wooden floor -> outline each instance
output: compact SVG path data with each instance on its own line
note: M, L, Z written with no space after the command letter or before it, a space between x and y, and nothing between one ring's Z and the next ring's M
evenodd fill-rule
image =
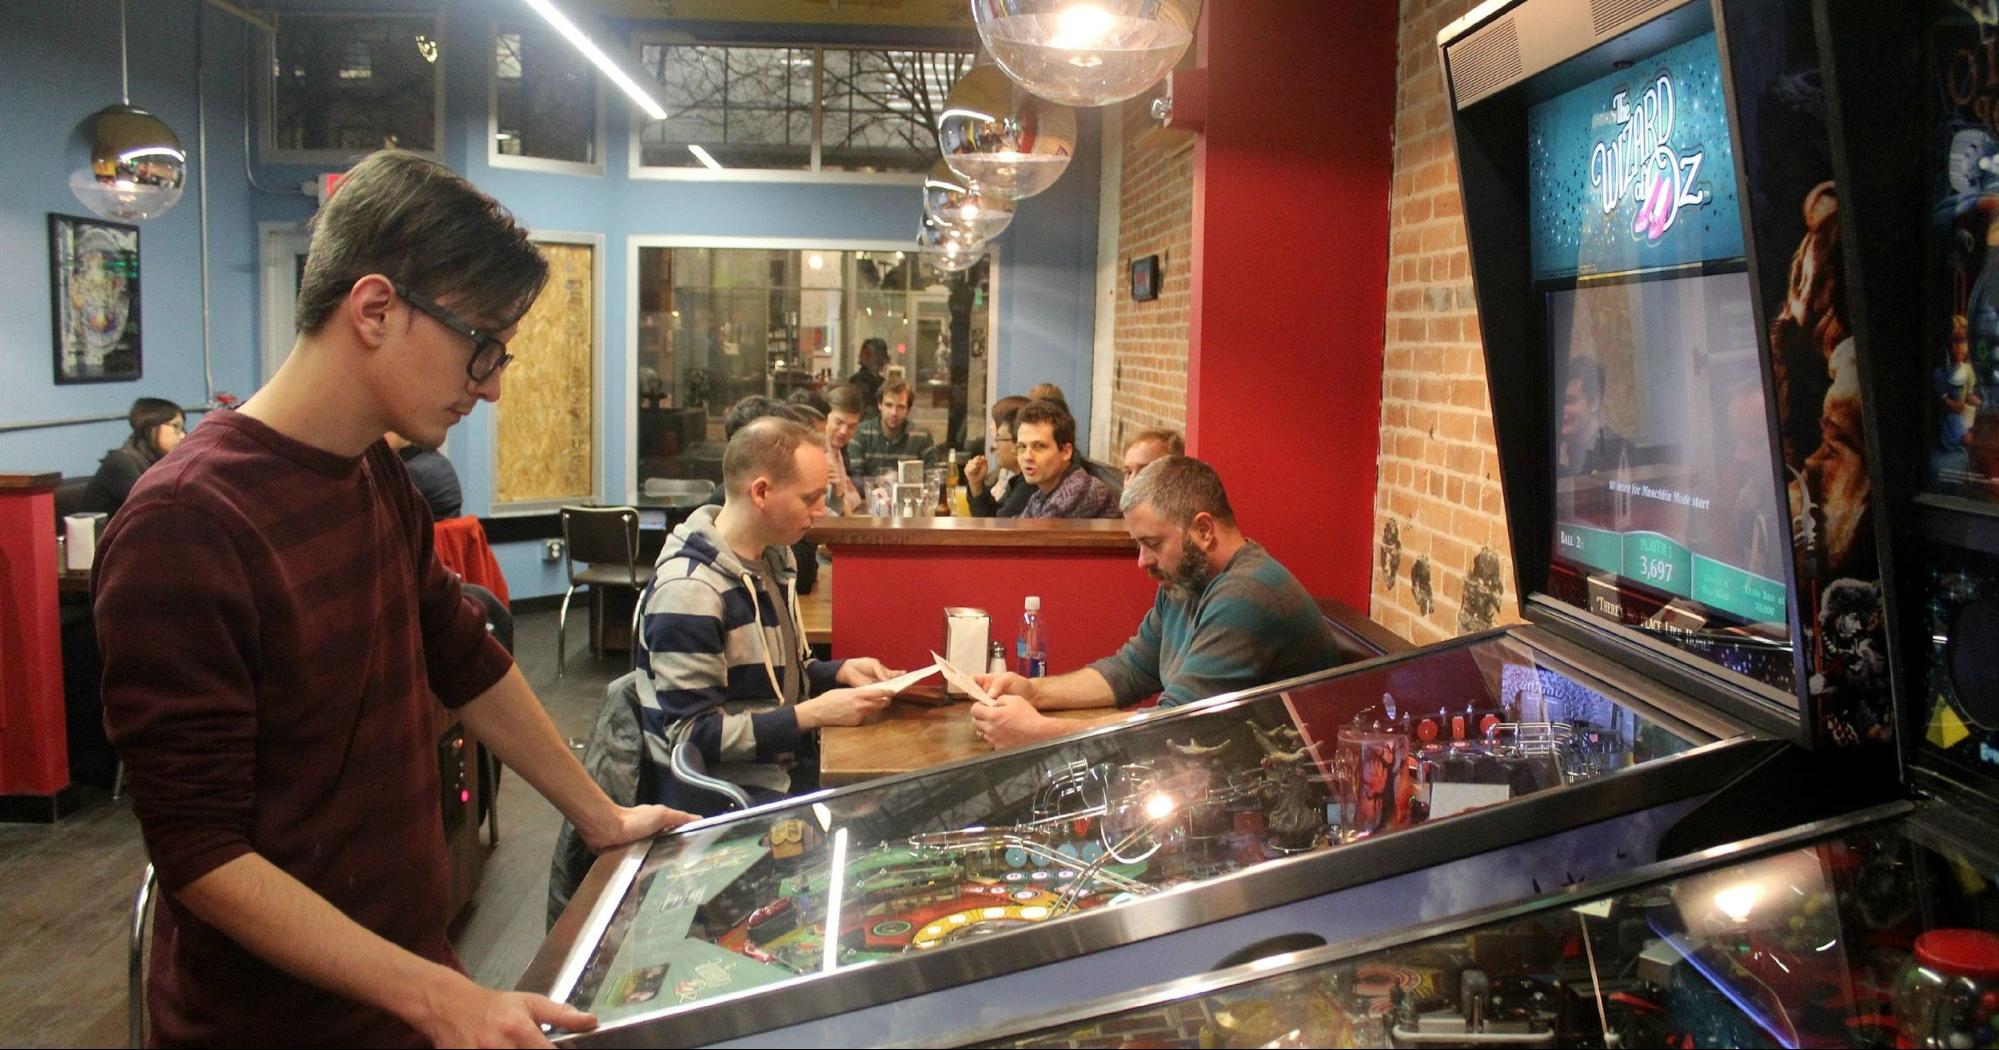
M128 800L113 801L106 792L86 788L84 809L54 826L0 824L0 1046L123 1046L126 1041L127 922L146 856ZM456 948L472 977L488 986L511 987L543 938L548 864L559 819L553 809L518 777L505 775L500 794L500 842L493 848L479 892L452 931ZM623 654L595 661L588 652L586 618L571 623L568 674L557 684L554 669L555 612L524 613L516 623L516 652L521 666L565 736L585 736L607 683L623 670Z

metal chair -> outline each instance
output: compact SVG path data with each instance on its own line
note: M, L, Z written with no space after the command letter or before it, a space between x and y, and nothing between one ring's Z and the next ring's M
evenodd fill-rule
M128 1045L136 1050L145 1046L148 1025L146 987L147 967L157 879L154 866L150 862L145 867L132 910L129 929L128 974Z
M638 565L639 515L636 508L565 506L560 511L564 540L564 558L568 584L558 614L558 679L564 675L566 659L566 620L573 594L579 585L629 587L639 593L651 579L652 567ZM598 622L592 641L593 652L601 650L602 622Z
M481 815L488 828L490 844L497 845L499 841L498 795L502 766L494 752L482 742L477 747ZM511 654L514 648L514 620L508 607L490 589L464 582L460 587L465 597L479 606L484 615L488 632Z

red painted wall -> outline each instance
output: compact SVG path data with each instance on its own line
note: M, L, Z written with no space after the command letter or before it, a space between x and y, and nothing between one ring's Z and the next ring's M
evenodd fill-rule
M0 490L0 795L53 795L69 785L65 709L60 648L53 487L35 491L20 489Z
M911 669L929 664L928 650L942 651L945 607L964 606L983 608L993 617L992 636L1003 644L1013 667L1013 647L1025 596L1039 595L1047 626L1050 673L1064 673L1113 652L1131 636L1154 601L1157 585L1136 563L1135 551L1056 551L1031 548L925 548L830 545L835 571L831 650L835 657L876 656L892 667Z
M1199 64L1207 70L1206 123L1196 147L1187 425L1190 450L1221 472L1242 527L1291 569L1311 593L1367 609L1378 438L1395 92L1396 4L1376 2L1260 2L1212 0L1204 5Z

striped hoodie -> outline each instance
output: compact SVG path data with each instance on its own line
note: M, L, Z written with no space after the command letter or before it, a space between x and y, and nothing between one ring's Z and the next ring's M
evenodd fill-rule
M640 710L648 760L659 770L667 768L671 750L684 738L696 744L711 774L745 787L783 794L790 790L790 767L804 742L791 704L834 686L841 661L813 660L805 643L796 604L796 566L789 547L769 547L755 566L747 565L726 543L714 524L721 507L704 505L672 532L657 562L654 579L646 594L641 629L641 657L653 678L655 697Z

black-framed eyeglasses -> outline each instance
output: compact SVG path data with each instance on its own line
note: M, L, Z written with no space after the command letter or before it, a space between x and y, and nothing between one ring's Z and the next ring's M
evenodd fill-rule
M466 366L466 372L472 383L481 383L509 364L513 359L504 342L492 334L473 327L439 304L397 281L393 286L396 293L417 309L451 331L471 339L474 343L474 351Z

